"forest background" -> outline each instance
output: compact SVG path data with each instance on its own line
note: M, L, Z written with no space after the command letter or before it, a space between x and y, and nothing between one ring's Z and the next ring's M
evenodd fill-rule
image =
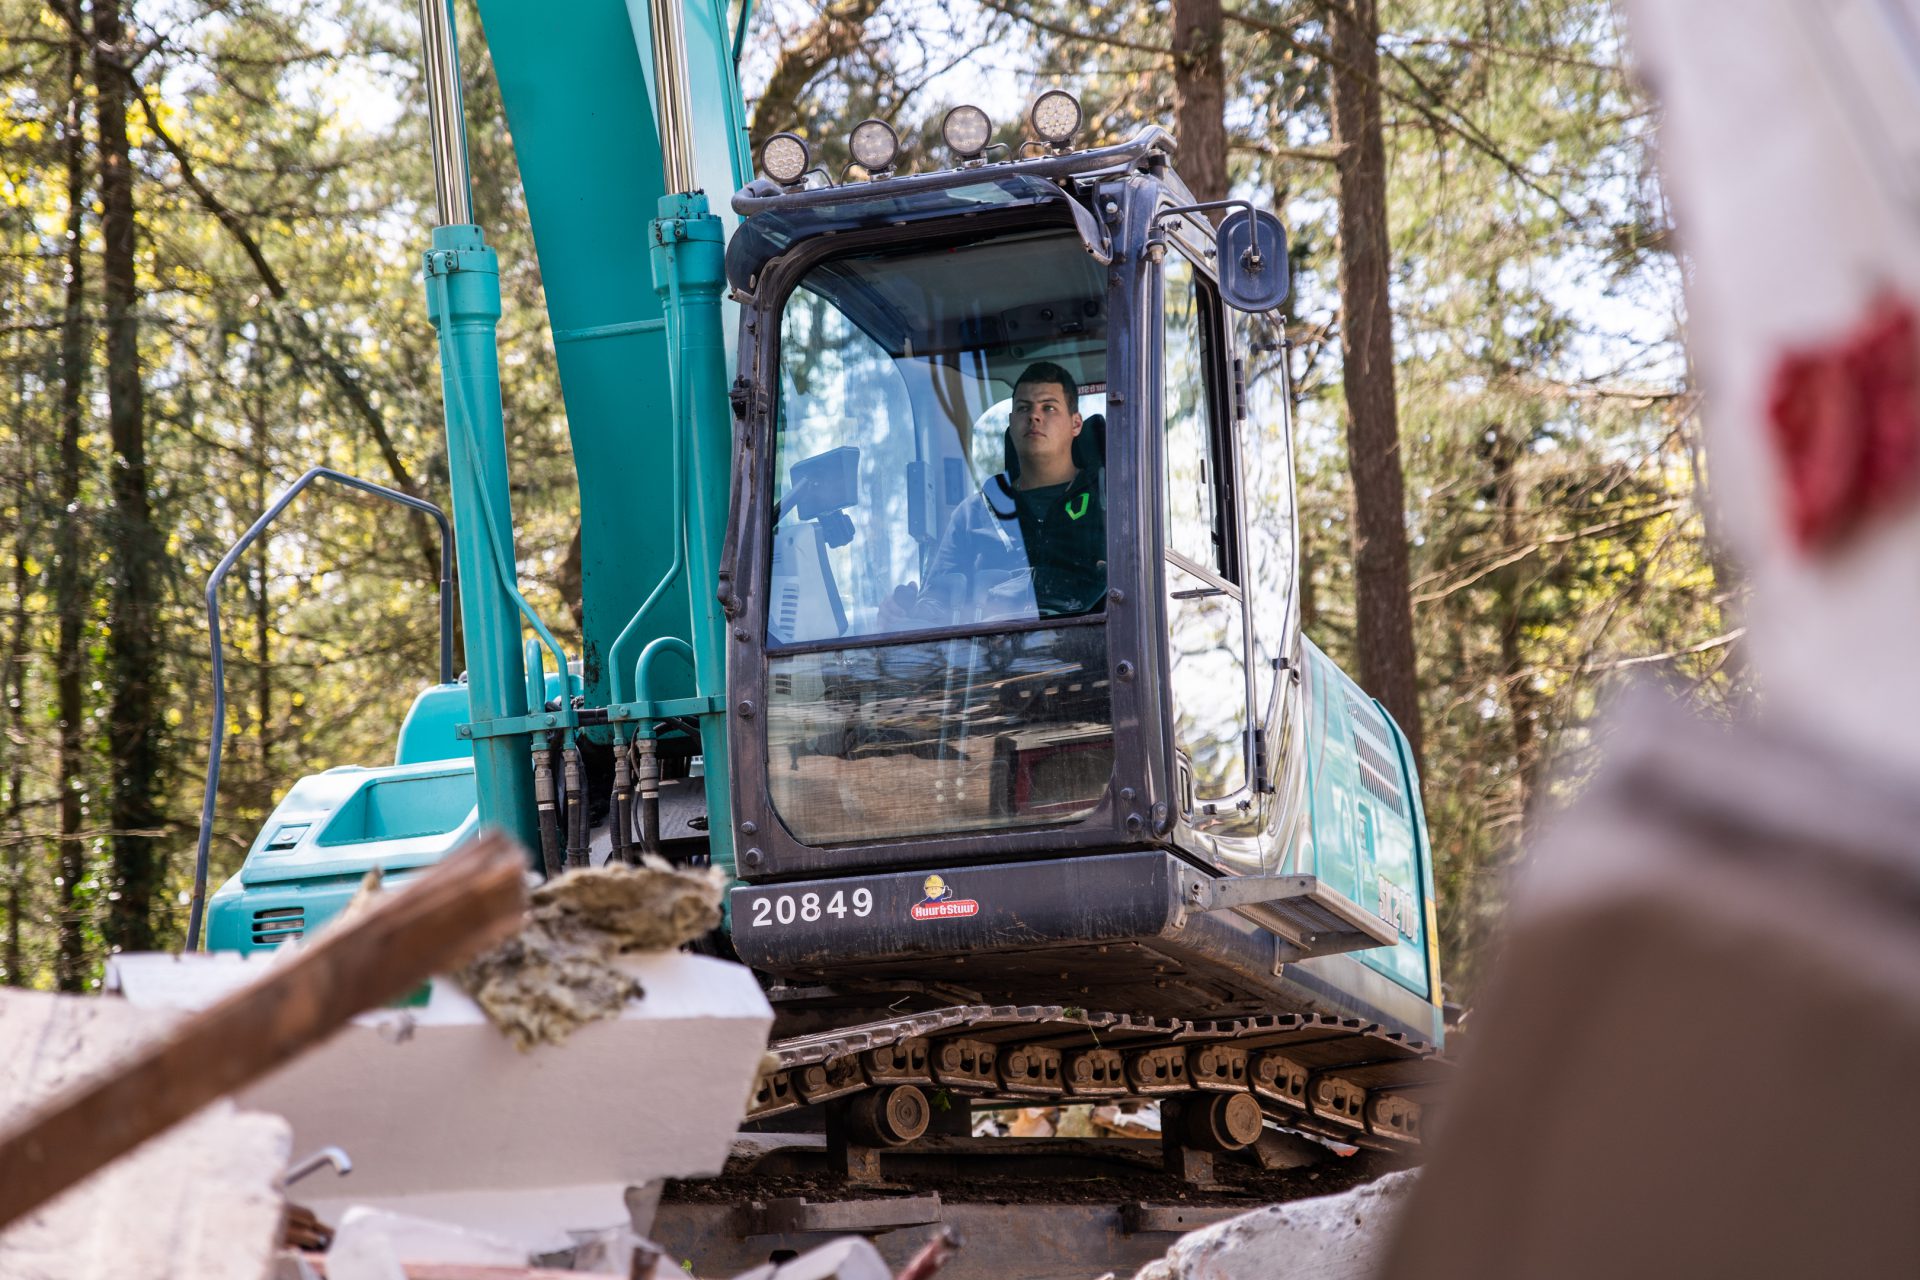
M1741 692L1732 581L1706 536L1695 400L1681 346L1680 270L1650 155L1657 122L1631 71L1611 0L1255 0L775 0L753 15L744 72L754 140L795 127L837 166L849 126L870 114L895 123L913 156L935 155L940 115L961 100L986 104L1007 142L1022 136L1011 103L1058 84L1084 98L1094 143L1158 121L1180 136L1182 172L1204 199L1234 194L1279 210L1291 230L1295 284L1284 351L1295 380L1307 631L1387 703L1421 747L1449 998L1468 1001L1528 825L1590 767L1598 707L1626 673L1658 671L1691 700L1721 706ZM388 0L0 0L0 751L0 981L84 990L110 950L179 946L184 930L211 707L203 585L219 557L283 484L316 463L447 502L436 348L418 282L433 193L412 5ZM435 670L437 546L426 524L372 503L310 499L236 570L226 592L230 730L213 852L214 883L234 869L278 794L298 775L388 757L401 712ZM577 554L571 458L526 211L478 16L459 0L476 213L502 258L501 363L523 584L577 649Z

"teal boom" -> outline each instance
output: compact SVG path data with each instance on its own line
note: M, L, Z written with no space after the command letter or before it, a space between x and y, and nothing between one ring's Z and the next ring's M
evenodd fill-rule
M664 183L647 0L575 0L559 19L551 2L480 0L479 8L504 101L536 241L579 485L584 617L583 666L588 702L605 705L628 693L637 656L658 636L692 637L689 583L711 595L711 581L674 568L683 517L672 500L675 415L665 307L653 276L650 227L670 193ZM684 11L697 178L717 206L747 180L746 136L724 5L708 0L687 0ZM688 457L682 465L706 479L685 486L688 511L709 510L717 526L727 501L725 467L712 471ZM691 697L697 689L676 663L667 663L654 697ZM613 681L614 642L670 573L673 578L621 647L622 678ZM694 428L707 447L729 448L730 429L700 413ZM725 395L725 367L713 379L712 397ZM730 211L716 221L730 228Z

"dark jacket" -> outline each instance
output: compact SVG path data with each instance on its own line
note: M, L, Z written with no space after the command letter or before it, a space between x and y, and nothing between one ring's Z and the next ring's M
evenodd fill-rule
M1022 492L1004 472L995 475L956 508L928 571L922 598L934 598L952 612L956 623L972 619L1070 615L1097 610L1106 589L1105 497L1103 468L1081 469L1067 485Z

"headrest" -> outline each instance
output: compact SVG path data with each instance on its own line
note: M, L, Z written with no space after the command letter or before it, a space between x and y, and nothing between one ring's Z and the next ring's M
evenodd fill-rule
M1081 431L1074 441L1073 458L1076 467L1082 471L1104 467L1106 448L1106 422L1103 414L1095 413L1084 417ZM1017 480L1019 473L1019 460L1009 429L1003 438L1003 455L1006 473Z

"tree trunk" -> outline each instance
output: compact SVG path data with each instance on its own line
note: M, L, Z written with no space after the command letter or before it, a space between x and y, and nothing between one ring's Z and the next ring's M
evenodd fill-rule
M112 868L104 930L109 945L124 950L151 950L155 942L151 913L160 869L157 837L160 762L157 726L161 652L157 631L161 557L149 502L142 375L138 346L135 203L126 112L136 93L126 53L122 0L93 0L93 60L99 145L102 263L113 521L114 578L109 608L109 677L112 691L108 724L114 769L110 807Z
M58 736L57 759L58 812L55 981L60 990L79 990L84 984L85 946L76 893L85 875L85 848L80 838L84 760L82 688L85 663L84 630L89 602L81 571L83 518L80 510L82 411L89 371L90 336L85 309L84 213L87 207L87 160L83 121L86 57L82 0L66 0L69 29L69 97L63 129L67 187L66 272L61 351L60 430L55 484L58 507L54 514L53 592L57 631L54 669Z
M1227 138L1224 118L1225 76L1222 52L1223 12L1221 0L1173 0L1171 49L1174 59L1174 94L1175 132L1178 144L1178 171L1199 202L1222 200L1228 196Z
M1327 7L1332 45L1334 138L1339 148L1339 232L1343 381L1349 416L1347 439L1355 509L1353 557L1356 582L1357 650L1362 684L1383 704L1405 732L1419 761L1423 739L1413 638L1402 459L1398 434L1389 284L1390 266L1376 0L1332 0Z
M3 952L0 956L0 982L12 986L26 986L22 922L25 905L25 865L28 849L23 827L26 751L20 748L27 741L25 668L28 660L27 621L32 575L29 569L29 539L39 522L26 517L28 505L37 499L22 489L13 516L12 582L14 593L4 668L0 675L0 697L8 706L9 736L14 745L7 762L7 807L0 831L7 839L5 864L7 925ZM27 390L24 364L15 376L14 439L20 453L18 465L24 475L38 472L37 448L28 442L26 422Z

